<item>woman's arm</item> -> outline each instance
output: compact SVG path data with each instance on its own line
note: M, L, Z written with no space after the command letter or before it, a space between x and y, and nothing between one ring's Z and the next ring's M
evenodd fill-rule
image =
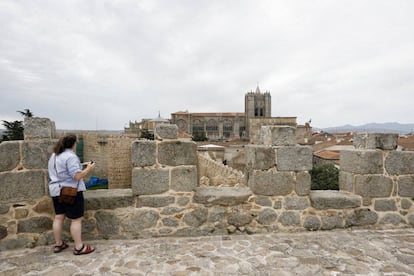
M89 163L85 163L87 164L86 168L82 170L82 171L75 174L74 179L77 181L81 180L84 177L96 167L94 166L96 166L94 162L87 162Z

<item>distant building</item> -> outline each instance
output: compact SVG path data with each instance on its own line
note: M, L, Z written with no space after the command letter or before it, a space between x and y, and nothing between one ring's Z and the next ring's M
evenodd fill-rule
M135 134L139 136L140 136L142 131L145 130L152 134L153 134L155 129L156 125L161 124L169 124L170 122L169 120L161 117L160 113L159 111L158 116L158 117L150 119L144 119L143 118L141 122L134 121L136 122L129 122L129 126L124 128L124 132L127 134Z
M210 140L245 139L249 139L252 133L257 133L262 125L286 125L297 126L296 121L296 117L271 117L271 96L269 91L261 92L258 85L256 90L245 93L245 113L229 112L205 113L191 113L187 111L180 111L171 114L171 123L178 125L179 131L186 132L192 135L197 135L204 134ZM251 141L256 139L251 137Z
M171 114L171 120L164 119L160 117L153 119L144 119L140 122L130 122L129 127L125 127L125 133L136 133L145 129L152 132L156 124L161 123L171 123L177 125L179 133L186 133L191 136L201 135L213 141L241 139L250 141L255 144L258 140L260 129L263 125L285 125L297 127L297 132L298 142L306 137L311 137L311 128L308 124L304 126L297 126L296 117L271 117L271 96L269 91L261 92L258 85L255 91L250 91L245 94L245 112L223 112L207 113L203 112L193 113L186 111L179 111Z

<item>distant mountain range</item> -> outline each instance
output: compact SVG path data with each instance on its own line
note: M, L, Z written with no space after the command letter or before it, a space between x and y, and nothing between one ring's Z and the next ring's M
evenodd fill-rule
M401 124L397 122L389 122L385 123L370 123L358 126L348 125L339 126L335 127L323 128L314 128L314 130L321 130L325 132L335 133L354 132L367 132L374 133L372 132L387 133L410 134L414 134L414 124Z

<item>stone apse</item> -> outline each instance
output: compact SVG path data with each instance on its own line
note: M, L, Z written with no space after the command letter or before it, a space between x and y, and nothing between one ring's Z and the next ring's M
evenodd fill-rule
M356 134L354 141L355 150L342 151L340 161L340 191L311 190L312 147L295 144L295 128L290 126L263 126L260 130L260 138L257 144L246 145L246 169L242 174L223 169L223 174L232 178L229 185L214 186L203 185L201 172L208 171L207 166L219 166L198 156L196 143L177 140L177 125L159 125L156 129L156 140L135 140L131 142L125 155L130 159L130 169L126 172L131 180L130 187L104 190L89 190L85 192L86 213L83 223L83 234L85 239L130 239L150 237L249 234L283 231L312 231L354 227L399 228L414 226L414 152L397 151L398 134ZM9 141L0 144L0 250L50 244L54 243L52 231L53 207L48 192L47 162L56 141L54 123L47 118L26 118L25 123L25 139L21 141ZM68 220L65 224L65 236L70 239Z

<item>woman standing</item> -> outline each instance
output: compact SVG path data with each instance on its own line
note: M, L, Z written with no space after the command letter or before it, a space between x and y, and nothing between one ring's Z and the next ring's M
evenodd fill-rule
M95 164L91 162L81 164L79 159L75 152L77 137L72 134L61 137L54 147L54 152L51 156L48 163L48 171L50 179L49 186L49 193L53 200L55 215L53 223L53 232L55 240L54 252L58 253L70 246L64 241L62 236L65 217L71 218L70 232L75 244L73 252L75 255L88 254L93 252L96 249L90 245L85 245L82 240L82 219L84 215L84 203L83 192L86 188L83 178L95 168ZM68 187L77 188L77 193L72 204L63 202L60 197L62 187ZM83 170L82 165L87 165Z

